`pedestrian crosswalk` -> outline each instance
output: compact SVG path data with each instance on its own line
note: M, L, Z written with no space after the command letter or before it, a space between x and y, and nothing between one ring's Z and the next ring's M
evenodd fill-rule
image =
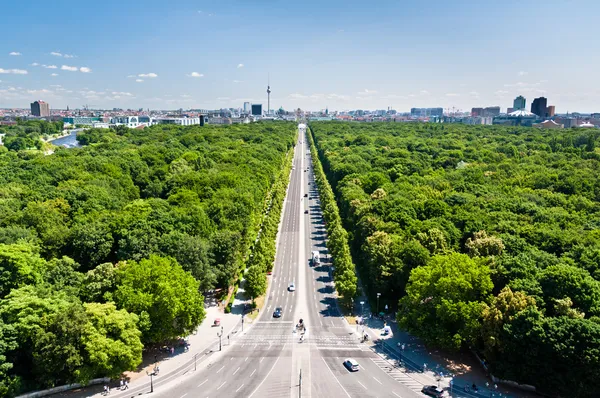
M423 386L423 384L413 378L402 368L393 365L395 363L388 360L383 359L381 357L377 358L370 358L377 366L383 370L395 380L401 383L416 392L420 392Z
M279 346L299 342L300 338L300 334L291 332L287 334L257 334L245 336L239 336L233 344L242 347L252 346L259 347L268 347ZM305 338L302 343L311 346L317 346L317 348L329 348L334 349L338 348L351 349L357 349L371 351L368 347L358 343L356 337L350 336L336 336L334 335L316 336L308 334Z

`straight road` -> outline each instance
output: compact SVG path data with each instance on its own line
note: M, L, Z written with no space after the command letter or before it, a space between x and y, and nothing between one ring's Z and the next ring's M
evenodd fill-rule
M418 397L420 386L400 384L386 368L384 361L359 341L360 332L350 327L339 313L336 303L330 263L325 260L315 267L310 264L311 251L320 251L322 259L327 257L326 234L314 179L311 156L307 146L306 131L301 126L295 151L289 187L285 202L273 276L264 309L249 330L231 340L231 345L224 344L224 348L194 373L164 388L158 395L179 398L190 397L328 397ZM342 362L350 356L360 363L360 371L351 373L344 368ZM301 317L308 329L303 342L295 332L295 325ZM273 318L273 312L277 306L283 309L282 318ZM290 283L295 283L296 291L291 292L287 289Z

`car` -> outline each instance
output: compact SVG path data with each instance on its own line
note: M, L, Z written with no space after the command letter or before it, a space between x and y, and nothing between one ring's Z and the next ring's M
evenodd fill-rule
M426 385L422 388L421 392L426 395L437 398L441 398L449 396L445 393L447 392L442 389L434 385Z
M304 213L304 214L308 214L309 212L309 210L305 210Z
M289 284L288 289L290 292L294 292L295 290L295 285L293 282Z
M282 315L282 311L283 311L281 307L277 307L274 312L273 315L274 318L280 318Z
M359 365L357 361L351 358L347 358L343 363L344 365L349 371L354 372L359 370Z
M304 197L308 197L308 193L306 193L305 192Z

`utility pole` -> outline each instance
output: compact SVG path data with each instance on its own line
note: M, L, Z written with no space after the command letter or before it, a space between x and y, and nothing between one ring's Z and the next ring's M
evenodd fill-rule
M196 371L196 364L197 358L197 354L198 353L194 354L194 371Z
M223 330L223 326L221 326L221 332L217 334L219 338L219 351L222 351L222 340Z
M302 394L301 395L302 385L302 371L300 368L299 379L299 398L301 398Z
M146 372L148 376L149 375L151 379L151 389L150 393L153 393L153 380L154 372L150 373L149 374L147 370Z

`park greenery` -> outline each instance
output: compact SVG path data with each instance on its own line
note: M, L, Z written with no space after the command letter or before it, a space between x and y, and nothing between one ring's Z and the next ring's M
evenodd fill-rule
M118 377L123 371L135 369L141 363L143 350L164 344L191 333L204 318L203 295L215 291L225 299L247 266L259 267L262 279L272 265L274 243L281 205L296 132L296 124L272 122L229 126L156 126L142 130L116 129L92 129L79 133L78 139L85 147L73 149L58 148L49 156L28 143L10 146L10 138L0 150L0 396L12 396L20 392L75 382L84 382L97 377Z
M18 120L16 125L0 126L0 136L5 147L10 150L15 151L30 149L42 149L44 145L44 140L63 133L63 121L49 122L40 118L39 120L32 120L24 121Z
M399 324L431 345L451 350L474 349L484 358L491 372L498 377L536 386L540 391L562 396L592 397L598 395L593 387L600 376L600 152L596 147L598 132L574 129L555 131L518 127L417 124L314 122L310 126L322 166L335 195L359 274L370 296L381 293L381 301L396 310Z
M311 154L313 161L313 169L320 200L322 212L325 223L328 236L326 244L329 252L333 261L334 271L333 273L336 290L343 304L349 305L352 298L356 296L357 292L357 278L348 243L348 235L342 224L342 221L333 191L327 179L317 153L312 135L309 133L308 138Z

